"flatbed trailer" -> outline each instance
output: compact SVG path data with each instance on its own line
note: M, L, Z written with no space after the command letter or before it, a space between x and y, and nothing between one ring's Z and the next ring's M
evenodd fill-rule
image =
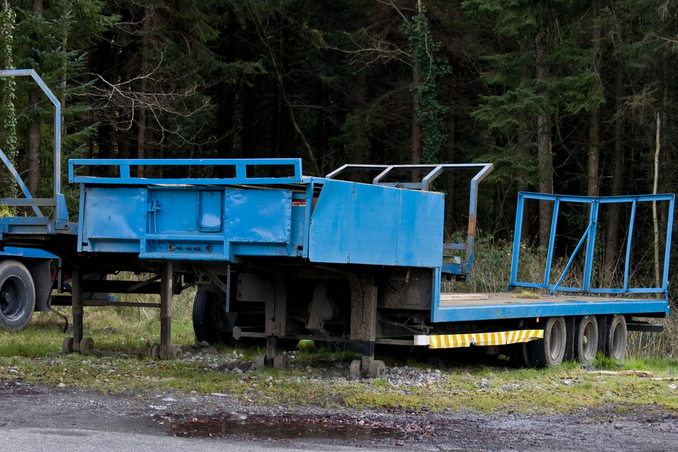
M346 165L324 177L304 177L300 159L143 159L129 160L73 159L68 162L68 181L80 187L79 221L70 221L60 190L59 150L55 149L54 197L35 201L25 190L23 199L2 199L5 205L37 208L36 215L0 218L0 245L39 248L59 256L64 270L72 275L73 336L64 340L63 351L91 352L93 340L83 337L83 306L122 305L116 302L88 299L91 293L158 293L161 323L160 344L148 351L153 357L170 358L181 352L171 341L171 307L173 294L197 285L192 318L197 339L211 342L250 338L267 344L259 363L284 367L289 359L278 347L302 339L348 343L362 352L364 358L351 364L352 374L378 377L383 371L383 362L374 359L375 344L445 348L465 346L505 346L508 354L528 365L553 365L570 358L590 363L598 349L618 359L625 354L627 329L660 330L660 326L634 321L639 318L668 316L668 274L674 203L674 195L645 195L605 198L520 193L519 197L509 289L530 289L531 295L443 293L442 287L466 281L473 267L479 184L493 168L491 164L384 165ZM658 287L632 288L630 281L632 232L628 236L623 285L605 289L592 283L599 207L613 202L631 206L630 228L633 232L636 208L645 203L665 203L668 209L661 283ZM553 203L553 219L543 282L519 281L522 220L527 199ZM448 171L471 172L468 226L462 243L444 243L444 195L431 190L435 178ZM560 207L571 202L588 208L589 223L560 278L552 275ZM576 255L584 255L581 284L567 288L564 283ZM112 281L105 276L123 271L150 274L146 280ZM33 71L0 71L0 75L37 75ZM138 166L156 176L136 177ZM421 181L411 182L412 170L422 173ZM43 216L39 208L52 208L52 216ZM224 176L214 177L216 167Z

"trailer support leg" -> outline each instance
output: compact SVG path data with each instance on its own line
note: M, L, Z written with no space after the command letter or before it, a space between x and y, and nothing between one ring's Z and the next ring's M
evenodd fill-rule
M377 288L370 274L359 277L352 275L348 278L351 289L351 299L350 340L355 341L360 341L363 356L361 360L355 360L351 363L350 372L352 376L357 377L378 378L384 375L385 365L383 361L375 360L374 356L376 336L377 308Z
M286 335L287 305L286 287L284 280L280 274L276 272L270 272L271 278L267 281L268 287L266 296L265 311L265 323L266 345L265 355L256 356L255 368L261 369L268 365L272 365L277 369L284 369L288 368L290 363L288 355L284 354L278 354L278 337Z
M77 271L72 272L72 304L73 326L73 345L76 349L83 338L83 317L84 313L83 302L82 277L81 273Z
M84 308L83 301L83 287L82 274L78 271L72 272L72 304L73 326L73 336L64 339L62 346L62 350L66 353L79 352L83 354L91 353L94 347L94 342L92 338L87 337L83 337L84 330L83 323Z
M173 266L171 262L167 262L162 265L161 274L161 286L160 301L161 305L160 310L161 329L160 344L161 347L168 347L171 343L171 330L173 285L172 270Z
M174 289L173 266L172 262L166 262L162 264L161 273L160 308L161 333L160 338L160 345L153 345L149 351L149 357L156 359L177 359L181 354L181 346L171 343L172 300Z

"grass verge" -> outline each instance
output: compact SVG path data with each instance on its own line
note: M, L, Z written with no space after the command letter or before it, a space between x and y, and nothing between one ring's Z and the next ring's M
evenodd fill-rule
M244 401L262 404L316 405L332 408L404 409L418 411L470 410L485 412L564 413L607 404L630 406L637 404L658 404L665 410L678 411L678 359L634 358L618 363L599 357L595 364L596 369L622 370L627 369L647 370L663 380L619 375L596 375L571 362L550 369L513 369L501 361L491 361L467 351L461 365L458 354L450 353L416 359L386 357L389 368L385 379L351 380L347 365L358 356L339 347L317 347L312 343L305 343L292 352L292 368L283 372L272 369L250 370L250 363L262 348L225 346L196 350L190 317L184 307L179 307L173 325L173 341L189 351L182 359L171 361L153 361L143 353L145 347L159 340L159 322L155 311L88 308L85 312L86 335L95 339L95 350L91 356L61 354L61 343L64 337L62 321L53 314L37 313L29 327L18 333L0 332L0 378L59 387L76 387L110 393L151 395L157 393L189 394L193 391L200 394L222 393Z

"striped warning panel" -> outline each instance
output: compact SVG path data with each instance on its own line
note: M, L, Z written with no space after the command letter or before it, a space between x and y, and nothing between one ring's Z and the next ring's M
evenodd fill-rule
M510 331L487 333L457 334L441 335L431 335L429 348L434 349L469 347L470 345L483 346L504 345L518 343L522 343L537 339L543 338L544 330L517 330Z

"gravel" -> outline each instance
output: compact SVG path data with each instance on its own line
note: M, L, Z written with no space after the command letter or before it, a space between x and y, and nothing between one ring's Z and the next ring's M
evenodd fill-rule
M315 405L260 404L248 399L236 398L226 392L180 394L170 390L139 394L113 395L78 389L63 384L58 387L34 386L15 379L0 379L0 429L30 426L44 428L84 428L92 430L179 436L225 442L230 438L248 438L254 441L287 441L283 444L311 444L311 448L326 448L328 444L403 450L467 451L542 450L564 451L595 450L603 451L636 450L678 451L678 416L655 405L620 406L612 404L591 408L584 408L573 414L530 414L510 412L486 414L462 410L458 411L432 412L426 409L412 410L402 408L372 409L327 408ZM348 363L339 362L320 368L298 364L293 357L291 364L306 375L290 377L302 381L311 380L322 385L371 385L370 390L379 391L387 386L390 394L407 394L422 388L435 394L436 388L447 383L452 374L435 369L423 369L407 366L388 367L379 385L370 379L358 380L347 375ZM183 354L182 360L199 363L205 368L250 378L253 374L254 365L237 352L221 353L203 343ZM479 377L475 382L475 391L514 391L527 385L540 386L528 382L508 383L499 386L491 379ZM271 386L276 383L275 378L257 375L256 384ZM554 385L570 386L579 382L575 377L555 380ZM114 363L100 364L102 370L114 370ZM9 368L9 375L16 375L17 369Z

